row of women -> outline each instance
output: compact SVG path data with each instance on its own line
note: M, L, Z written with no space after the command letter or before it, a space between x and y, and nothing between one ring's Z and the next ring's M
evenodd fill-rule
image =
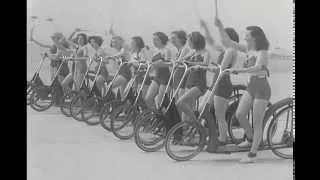
M122 37L112 34L109 46L116 52L112 54L102 47L103 42L103 38L99 36L88 36L84 33L80 33L81 29L75 29L68 39L64 37L62 33L55 33L50 37L55 45L46 45L36 41L32 35L33 28L31 32L31 40L35 43L42 47L50 49L51 56L51 74L57 71L57 67L62 63L60 56L70 52L75 52L77 59L69 70L68 65L63 66L60 75L61 84L66 91L70 87L69 84L73 81L76 89L79 89L80 81L83 78L88 67L88 43L94 49L94 53L90 59L96 60L100 57L112 57L121 58L123 62L127 62L126 67L121 67L117 77L111 87L120 89L120 94L123 95L126 85L132 76L132 67L136 67L138 61L152 61L155 74L152 78L148 78L143 97L148 108L153 109L157 107L159 101L164 95L165 88L170 75L170 69L167 62L173 61L188 61L197 68L191 72L179 91L177 103L178 110L183 121L196 121L196 116L194 110L196 102L206 91L207 85L206 74L206 70L199 67L208 65L211 59L208 48L212 48L221 53L217 61L223 70L228 68L233 74L245 73L249 74L249 78L246 92L243 95L236 112L236 116L246 133L246 141L239 144L240 147L251 147L250 152L239 162L255 162L259 145L262 139L262 123L264 114L271 95L271 92L268 80L269 73L267 68L268 64L268 53L269 43L263 30L257 26L247 26L245 38L246 44L240 44L237 32L232 28L225 28L222 22L216 16L214 24L218 28L221 41L220 46L210 34L207 24L201 19L200 23L205 32L205 36L198 32L193 32L187 35L186 32L181 30L172 32L169 38L164 32L157 32L153 33L153 44L157 51L150 56L149 49L144 43L143 39L138 36L132 37L130 45L126 43ZM230 78L230 73L225 73L217 84L214 94L213 104L215 109L219 130L219 143L223 145L228 143L227 123L226 124L225 114L228 104L228 100L232 92L232 84ZM102 66L95 82L103 97L107 79L110 79L110 74L105 66ZM239 52L243 52L247 54L247 59L242 68L234 68ZM175 74L172 88L176 88L183 74L184 70L178 70ZM252 129L246 116L253 106L253 127ZM177 54L173 54L173 50L167 47L170 42L177 50ZM109 58L103 59L104 65L110 63ZM209 69L217 73L217 67ZM138 84L142 82L142 78L138 79ZM210 153L210 141L207 150ZM73 38L76 33L76 38Z

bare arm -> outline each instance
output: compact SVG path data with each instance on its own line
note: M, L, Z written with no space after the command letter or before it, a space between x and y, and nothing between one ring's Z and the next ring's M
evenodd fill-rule
M258 58L256 63L255 66L250 67L246 68L233 69L232 71L240 73L252 73L261 71L262 67L267 65L268 63L268 53L266 51L262 51L259 57Z
M224 48L216 44L215 40L211 34L206 23L202 20L201 19L200 24L204 29L205 30L205 34L206 42L207 40L209 46L210 46L214 49L221 52L222 51L224 51Z
M230 38L226 32L222 23L219 19L216 18L215 21L215 25L218 27L220 36L221 37L221 41L224 47L225 46L226 48L231 47L242 52L247 52L248 50L247 46L242 44L240 44L230 39Z

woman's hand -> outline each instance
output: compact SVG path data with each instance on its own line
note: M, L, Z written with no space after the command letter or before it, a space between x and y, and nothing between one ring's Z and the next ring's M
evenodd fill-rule
M202 19L200 19L200 26L205 29L208 29L206 22Z
M222 28L223 26L223 25L220 19L216 17L215 18L215 22L214 23L217 27Z

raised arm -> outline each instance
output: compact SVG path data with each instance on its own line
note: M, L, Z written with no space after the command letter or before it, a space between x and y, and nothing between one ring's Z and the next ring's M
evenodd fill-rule
M246 45L240 44L230 39L230 38L226 32L222 23L218 18L215 18L215 25L218 27L220 36L221 37L221 41L224 47L225 46L227 48L231 47L242 52L247 52L248 50L248 49Z
M51 48L52 46L53 45L48 45L41 43L38 41L34 39L33 35L34 27L31 29L30 36L30 40L36 44L37 45L43 48Z
M214 49L221 52L224 51L224 48L216 44L216 43L209 30L207 25L204 20L200 20L200 24L201 26L205 31L205 37L208 44L210 46Z

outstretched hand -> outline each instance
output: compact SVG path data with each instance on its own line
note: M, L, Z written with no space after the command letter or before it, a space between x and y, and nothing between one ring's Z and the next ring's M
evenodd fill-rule
M216 17L215 18L215 22L214 22L216 26L221 28L222 26L223 28L223 25L220 19Z
M207 29L207 25L205 21L202 19L200 19L200 26L204 28L205 29Z

